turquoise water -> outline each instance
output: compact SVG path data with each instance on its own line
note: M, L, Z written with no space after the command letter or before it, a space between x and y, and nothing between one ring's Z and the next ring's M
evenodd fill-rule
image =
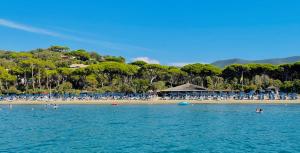
M187 106L167 105L135 105L113 106L91 105L62 105L57 109L49 108L47 109L43 106L33 105L35 106L15 106L11 109L7 106L1 106L0 117L0 152L94 152L114 152L127 153L148 152L163 153L216 152L232 153L243 152L256 152L277 153L300 152L300 105L260 105L264 110L263 114L255 113L256 105L191 105Z

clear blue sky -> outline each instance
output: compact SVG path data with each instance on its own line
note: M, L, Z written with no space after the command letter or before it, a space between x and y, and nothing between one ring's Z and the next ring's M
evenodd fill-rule
M194 0L100 0L1 0L0 5L0 49L21 50L27 50L37 48L45 48L51 45L66 45L74 49L84 48L90 51L96 51L104 55L118 55L126 57L129 61L138 57L145 57L158 61L163 64L201 62L207 63L221 59L234 58L259 59L300 55L300 1L292 0Z

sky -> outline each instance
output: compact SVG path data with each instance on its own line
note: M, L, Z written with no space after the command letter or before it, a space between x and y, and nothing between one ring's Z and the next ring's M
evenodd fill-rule
M89 51L96 51L102 55L124 56L128 62L136 60L143 60L153 63L172 65L181 65L189 63L210 63L217 60L233 58L256 59L276 58L300 55L300 1L293 0L176 0L50 0L0 0L0 49L6 50L25 51L40 48L46 48L52 45L68 46L72 49L85 49Z

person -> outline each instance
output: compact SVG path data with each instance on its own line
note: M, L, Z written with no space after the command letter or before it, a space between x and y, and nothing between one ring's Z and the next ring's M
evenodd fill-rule
M56 104L54 104L53 108L56 109L58 108L58 105Z
M264 110L260 108L260 112L262 112Z
M263 112L263 109L259 108L258 109L257 107L256 112L259 113Z

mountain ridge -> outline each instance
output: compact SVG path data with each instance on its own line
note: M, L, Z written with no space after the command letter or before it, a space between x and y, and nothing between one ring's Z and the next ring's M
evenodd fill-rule
M251 63L268 64L272 64L277 65L281 64L294 63L298 61L300 61L300 56L289 56L291 57L279 58L262 59L260 60L248 60L240 58L235 58L222 60L218 60L212 63L211 64L218 67L222 68L228 65L235 64L247 64Z

